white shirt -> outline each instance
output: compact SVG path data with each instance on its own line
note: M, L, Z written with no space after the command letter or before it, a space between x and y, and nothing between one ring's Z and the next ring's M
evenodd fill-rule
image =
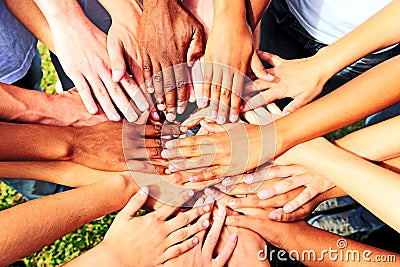
M318 41L327 45L331 44L339 39L361 24L391 2L393 0L286 0L291 13L297 18L300 23L308 32L312 36Z

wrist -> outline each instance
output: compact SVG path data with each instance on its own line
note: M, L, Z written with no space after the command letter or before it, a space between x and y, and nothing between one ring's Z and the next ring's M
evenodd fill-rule
M245 22L246 20L246 8L245 1L243 0L215 0L213 1L214 5L214 19L217 19L222 16L229 16L232 21L237 21L239 15L239 18L244 18Z
M328 46L321 48L316 54L310 57L311 62L309 63L316 67L314 67L314 69L319 70L320 74L319 75L320 80L324 83L323 84L327 81L343 68L340 64L340 61L336 62L338 57L337 53L336 55L331 53L331 48Z
M111 17L112 17L113 21L118 20L124 17L134 18L138 18L142 15L143 11L143 9L142 5L139 1L135 0L120 0L116 1L104 0L100 0L101 5L107 10ZM125 14L122 17L121 14ZM137 24L139 21L138 19Z

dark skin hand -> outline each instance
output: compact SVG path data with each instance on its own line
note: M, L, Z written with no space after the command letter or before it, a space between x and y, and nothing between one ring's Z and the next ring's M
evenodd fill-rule
M192 66L195 59L199 57L203 52L204 48L203 39L204 28L197 19L189 12L184 8L179 0L145 0L143 13L141 21L141 30L140 39L143 64L144 77L146 80L146 86L149 93L155 93L157 108L161 111L165 111L167 120L171 122L175 120L177 113L182 114L186 107L186 102L188 91L189 76L187 66Z

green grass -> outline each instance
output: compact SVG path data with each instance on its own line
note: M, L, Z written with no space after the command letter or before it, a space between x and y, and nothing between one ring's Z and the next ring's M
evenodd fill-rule
M107 231L115 216L115 213L113 213L93 222L87 224L73 232L63 237L39 251L25 258L24 262L26 266L59 266L73 259L99 243ZM41 85L45 92L51 94L56 94L55 85L58 79L57 75L51 62L50 56L48 51L43 45L39 44L39 50L42 56L43 79ZM24 198L14 190L8 187L3 183L0 182L0 210L6 209L24 202ZM360 128L364 125L362 121L355 124L327 135L330 140L339 138L350 132Z

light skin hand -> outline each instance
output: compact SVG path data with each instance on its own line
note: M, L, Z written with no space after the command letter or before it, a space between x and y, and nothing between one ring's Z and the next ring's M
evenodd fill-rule
M213 222L210 230L206 235L206 231L202 231L197 235L200 244L204 244L201 246L196 246L192 249L178 257L170 260L165 263L165 266L191 266L195 267L200 266L216 267L220 266L224 266L230 257L234 250L238 239L236 233L233 233L219 255L213 258L213 254L221 233L224 223L226 215L226 211L224 207L220 207L217 212L213 215Z
M285 115L294 111L307 104L320 94L326 81L330 78L322 73L323 67L318 67L321 65L318 60L317 56L301 59L289 60L285 60L275 55L265 52L258 51L258 54L261 59L270 63L274 67L268 71L273 73L276 78L272 81L268 81L261 79L256 80L250 87L245 89L246 92L258 90L263 92L249 100L244 107L244 112L272 102L276 100L288 97L293 98L293 101L283 110L283 114Z
M140 38L143 61L144 76L146 80L146 87L150 93L155 92L157 107L160 111L167 111L166 119L171 122L175 120L177 114L183 113L186 107L188 88L189 75L186 63L187 62L189 66L193 65L195 59L199 57L203 52L203 27L195 17L184 9L180 1L175 0L169 1L164 0L160 1L150 0L145 0L143 13L141 23L141 31Z
M209 227L209 221L206 219L200 219L193 223L192 222L206 213L201 207L191 209L173 218L168 220L171 215L179 209L179 206L164 205L155 211L143 216L135 217L136 213L142 205L146 202L148 194L148 190L145 186L133 197L117 216L104 238L103 242L92 250L72 262L76 265L85 266L84 264L89 262L90 258L95 261L106 260L108 266L157 266L172 258L176 257L196 246L199 242L198 237L190 237ZM186 191L178 196L179 200L182 204L193 196L193 191ZM187 226L188 223L192 223L191 225Z
M267 161L272 157L274 148L270 141L271 146L267 145L263 148L259 145L268 138L263 136L260 126L240 123L223 125L209 124L202 122L202 126L209 132L215 132L213 134L202 136L196 136L173 140L166 142L166 148L161 155L171 161L170 168L171 171L194 169L195 168L221 166L217 169L211 168L199 172L190 178L192 182L210 180L226 176L237 175L253 169ZM243 155L248 155L248 159L243 161ZM191 160L181 160L185 158L191 158ZM228 141L231 145L227 146Z
M74 3L78 6L70 9L66 14L48 19L53 35L55 51L65 71L74 83L89 113L94 114L98 111L94 98L95 97L109 119L117 122L121 119L114 106L113 101L117 107L125 116L128 121L137 121L139 114L127 111L130 106L129 98L124 94L126 93L132 98L138 109L142 112L148 109L148 104L142 92L134 80L127 74L125 74L119 84L112 79L110 59L107 49L107 36L88 20L77 3ZM69 28L64 26L69 24Z
M202 97L196 100L199 107L206 107L210 98L210 111L209 115L212 119L216 119L219 124L223 124L227 121L236 122L238 119L245 75L253 50L253 40L251 30L247 24L245 14L245 5L244 1L236 1L236 5L239 5L238 10L227 11L225 12L218 11L218 5L215 6L214 13L213 25L208 39L205 53L204 78ZM221 53L221 44L220 40L224 40L224 49ZM231 30L227 30L226 24L228 25Z

